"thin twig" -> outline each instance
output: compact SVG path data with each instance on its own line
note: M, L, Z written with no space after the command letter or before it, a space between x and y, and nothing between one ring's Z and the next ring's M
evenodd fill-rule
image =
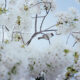
M56 24L52 26L51 25L48 29L47 27L46 30L50 29L56 26Z
M5 0L5 8L6 10L7 1L8 0Z
M39 18L43 18L45 16L37 16L38 19ZM32 18L36 18L37 17L32 17Z
M34 37L36 37L38 34L42 34L44 32L54 31L58 31L56 29L54 30L45 30L34 33L31 37L26 44L29 45Z
M41 34L46 35L47 39L50 45L50 40L48 35L44 33ZM44 37L43 36L43 38L44 38Z
M14 25L12 33L12 37L11 39L13 42L13 38L15 26Z
M24 33L24 32L17 31L13 31L14 34L15 32L18 33L20 32L22 34L32 34L32 31L31 33L29 32Z
M35 4L28 8L31 8L40 4L46 4L44 3L49 4L52 2L39 2Z
M40 31L41 31L44 21L47 15L45 16L44 17L41 23L40 27Z
M6 25L5 27L8 32L9 30L7 26Z
M2 44L4 41L4 26L2 26Z
M43 18L40 26L40 31L37 32L37 18L39 17L36 15L36 17L35 17L35 31L31 37L27 42L26 44L29 45L35 36L36 37L38 34L41 34L45 32L50 32L50 31L57 31L56 29L50 29L50 28L54 26L49 27L48 29L42 30L43 24L51 9L51 3L48 2L48 4L50 4L50 7L49 10L47 11L45 16L42 16ZM44 2L41 2L34 5L35 6ZM50 30L49 29L50 29Z
M40 32L46 32L53 31L57 31L57 29L53 29L49 30L44 30Z
M50 11L51 7L51 2L50 4L50 8L46 14L43 18L43 19L40 26L40 31L41 31L43 24L46 18Z
M71 34L70 32L67 38L66 44L67 44Z
M80 30L79 32L73 32L71 33L76 33L80 34Z
M77 37L72 34L71 34L76 40L74 44L73 43L73 48L77 42L80 42L80 38Z
M35 32L37 32L37 15L36 13L35 22Z
M35 32L27 42L26 44L29 45L34 37L36 37L37 34L39 34L39 32L36 32L36 34Z
M76 45L77 41L75 41L72 47L74 47Z

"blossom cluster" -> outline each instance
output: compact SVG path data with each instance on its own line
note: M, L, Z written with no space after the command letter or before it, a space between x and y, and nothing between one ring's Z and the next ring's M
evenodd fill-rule
M69 33L74 31L78 31L80 24L80 16L78 12L75 8L70 8L69 11L66 12L66 11L58 13L57 15L56 13L57 18L58 18L56 26L57 26L59 34L60 33Z

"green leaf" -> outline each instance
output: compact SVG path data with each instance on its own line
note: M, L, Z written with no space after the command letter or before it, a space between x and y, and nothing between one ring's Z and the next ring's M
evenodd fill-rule
M0 6L0 15L7 12L8 11L4 8L1 8Z
M25 45L21 45L21 48L25 48Z
M9 40L5 40L5 43L8 44L9 42Z
M46 67L51 67L51 65L49 64L45 64L48 66Z
M67 70L72 73L77 73L77 70L72 67L68 67Z
M79 21L76 17L74 20L75 21Z
M29 64L30 70L33 71L34 70L34 66L31 64Z
M11 73L16 74L17 73L16 68L17 70L16 66L13 66L12 70L11 68Z
M28 10L28 6L26 5L24 5L24 10L27 11Z
M69 53L70 52L69 49L64 49L64 53Z
M79 56L77 52L74 53L74 58L77 58L78 60Z
M79 58L79 55L76 51L73 56L74 56L74 60L75 64L77 63Z

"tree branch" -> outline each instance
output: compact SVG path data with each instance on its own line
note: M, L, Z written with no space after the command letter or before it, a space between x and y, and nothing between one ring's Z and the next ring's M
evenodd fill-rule
M6 10L7 1L8 0L5 0L5 8Z
M37 15L36 13L35 22L35 32L37 32Z
M77 43L77 41L75 41L72 47L74 47Z
M4 41L4 26L2 26L2 44Z
M45 16L37 16L38 19L39 18L43 18ZM36 18L37 17L32 17L32 18Z
M43 18L43 19L40 26L40 31L41 31L43 24L46 18L50 11L51 7L51 3L48 4L50 4L50 8L46 14Z
M26 44L29 45L33 39L35 37L39 34L42 34L44 32L54 31L58 31L56 29L54 30L45 30L34 33L31 37Z
M48 29L47 27L46 30L50 29L56 26L56 24L52 26L51 25Z
M35 31L29 40L27 42L26 44L29 45L35 36L36 37L38 34L41 34L45 32L50 32L50 31L58 31L56 29L50 29L50 28L52 28L53 26L50 27L46 29L42 30L43 24L51 9L51 3L48 2L41 2L34 5L35 6L42 3L47 3L50 4L50 8L46 11L46 15L45 16L37 16L37 13L35 18ZM40 17L43 18L40 26L40 31L37 32L37 18L40 18ZM49 30L50 29L50 30Z
M5 27L8 32L9 30L7 26L6 25Z
M67 38L66 44L67 44L71 34L70 32Z
M35 4L28 8L31 8L40 4L50 4L52 2L39 2Z

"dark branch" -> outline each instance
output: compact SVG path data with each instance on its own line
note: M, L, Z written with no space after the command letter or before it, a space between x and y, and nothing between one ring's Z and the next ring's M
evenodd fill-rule
M26 44L29 45L34 37L36 37L38 34L42 34L44 32L54 31L58 31L56 29L54 30L45 30L34 33L31 37Z
M28 8L31 8L40 4L51 4L51 2L39 2L35 4Z
M46 14L43 18L43 19L40 26L40 31L41 31L43 24L46 18L50 11L51 7L51 3L48 4L50 4L50 8Z
M36 17L32 17L35 18L35 31L31 37L27 42L26 44L29 45L33 39L33 38L35 38L38 34L43 34L45 32L55 31L55 32L58 31L56 29L50 29L50 28L52 28L53 26L50 27L46 29L42 30L43 24L51 9L51 3L50 2L40 2L32 6L35 6L42 3L47 3L50 4L50 8L49 9L47 9L46 14L45 16L37 16L37 14L36 14ZM43 18L40 26L40 31L37 32L37 18ZM50 29L50 30L49 30Z
M35 32L37 32L37 15L36 13L35 22Z
M6 25L5 27L8 32L9 30L7 26Z
M57 29L53 29L49 30L44 30L40 32L46 32L53 31L57 31Z
M43 18L45 16L37 16L38 19L39 18ZM36 18L37 17L32 17L32 18Z
M72 47L74 47L77 43L77 41L75 41Z
M48 29L47 27L46 30L50 29L56 26L56 24L52 26L51 25Z

